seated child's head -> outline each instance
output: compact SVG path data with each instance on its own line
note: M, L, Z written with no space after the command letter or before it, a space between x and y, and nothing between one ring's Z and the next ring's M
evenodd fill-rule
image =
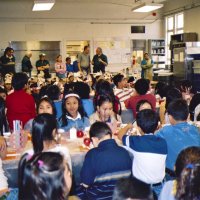
M152 110L153 109L151 103L146 100L141 100L137 103L136 107L136 111L137 113L141 111L142 110L147 109L151 109Z
M186 101L181 99L178 99L173 101L168 105L167 112L169 116L169 119L171 124L175 124L179 122L182 122L187 121L189 113L189 109Z
M173 101L177 99L181 99L182 97L182 95L180 91L176 88L172 88L167 91L166 99L166 103L165 107L167 111L168 105L169 105L171 101Z
M109 122L110 118L113 113L113 105L111 97L107 95L100 95L98 96L97 97L97 105L96 109L98 113L99 117L102 122Z
M131 178L122 179L118 181L115 187L112 200L130 200L134 199L141 200L153 200L153 196L152 192L151 187L150 185L139 180L133 177L129 177Z
M59 87L56 85L50 85L47 90L47 95L52 101L59 100L61 95L61 93Z
M83 82L76 82L74 85L74 89L75 93L77 93L81 99L89 99L90 97L90 88L88 84Z
M181 82L181 92L188 93L190 93L192 89L192 85L191 81L187 80L185 80Z
M154 133L158 127L159 119L158 114L154 111L150 109L146 109L141 111L137 114L136 119L137 125L139 128L140 132L142 132L144 134Z
M19 171L18 175L19 183L19 200L35 200L39 199L52 200L68 199L68 195L71 188L72 183L71 174L69 167L66 161L62 155L58 153L50 152L45 152L36 154L31 157L27 154L23 155L19 163Z
M37 109L35 110L37 110L37 114L39 114L48 113L53 115L56 116L56 110L54 104L52 100L46 96L44 96L44 97L40 99L37 105Z
M176 199L199 199L200 195L200 147L191 147L184 149L178 156L175 166L175 171L177 176L177 180L176 193L175 195Z
M37 153L43 151L44 148L47 143L52 144L50 143L55 143L56 141L55 139L57 135L57 123L56 119L53 115L46 113L41 114L37 115L33 121L32 128L32 141L34 152Z
M135 84L134 87L137 93L137 94L141 95L145 95L149 89L150 87L149 88L149 83L147 79L138 79Z
M91 139L94 146L97 147L100 142L107 139L111 139L112 135L112 132L110 128L106 123L102 122L96 122L90 127L89 136L90 134L90 139Z
M1 97L5 100L6 100L7 92L4 88L0 87L0 97Z
M126 84L126 79L125 81L124 75L120 74L118 74L113 77L113 81L116 87L120 89L124 88Z

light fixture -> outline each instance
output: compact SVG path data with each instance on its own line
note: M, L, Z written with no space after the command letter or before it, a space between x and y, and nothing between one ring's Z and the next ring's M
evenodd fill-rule
M132 12L149 12L159 9L163 7L163 4L151 3L143 3L138 6L132 9Z
M55 3L55 0L34 0L34 5L32 11L44 11L51 10L51 9Z

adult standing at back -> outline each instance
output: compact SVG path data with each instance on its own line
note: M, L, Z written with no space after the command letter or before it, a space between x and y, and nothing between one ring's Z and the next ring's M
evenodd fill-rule
M8 46L5 50L4 54L0 59L0 64L2 69L1 70L3 76L5 76L5 74L10 73L14 74L15 72L15 58L13 54L14 54L14 52L13 48L9 47Z
M89 46L84 46L84 51L78 55L78 64L79 70L83 72L85 74L83 75L88 75L90 72L90 50Z
M22 72L28 73L29 75L29 77L31 77L31 73L33 66L32 66L30 58L32 57L32 53L31 52L27 52L23 58L22 61Z
M102 71L100 72L105 73L105 68L108 64L107 56L102 53L102 49L99 47L97 47L96 51L96 55L94 55L92 62L93 66L94 65L93 69L93 73L96 73Z
M153 75L153 70L152 72L153 64L153 60L150 58L148 53L144 53L144 58L141 63L142 72L141 75L142 78L149 79L151 82Z
M35 108L35 103L33 97L25 92L25 91L27 87L28 80L28 76L24 73L15 73L12 79L12 85L14 89L14 92L7 96L6 101L7 113L7 117L9 124L10 129L12 130L13 128L13 120L19 120L21 121L23 126L27 123L26 122L35 117L36 113Z
M36 66L38 74L41 72L39 71L43 71L44 73L44 78L46 79L51 77L49 73L49 71L50 65L48 60L46 60L46 56L45 54L41 54L39 55L39 59L40 60L36 61Z

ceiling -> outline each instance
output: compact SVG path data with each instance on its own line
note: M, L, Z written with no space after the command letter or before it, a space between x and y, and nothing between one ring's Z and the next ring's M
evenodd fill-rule
M150 23L162 17L162 9L156 10L156 16L153 16L152 13L136 13L130 12L132 8L137 6L139 4L134 2L136 0L57 0L54 6L51 11L36 12L32 12L33 0L0 0L0 21L36 21L43 21L78 22L101 23ZM166 2L166 0L154 0L155 3L162 3ZM140 2L152 2L152 0L143 0Z

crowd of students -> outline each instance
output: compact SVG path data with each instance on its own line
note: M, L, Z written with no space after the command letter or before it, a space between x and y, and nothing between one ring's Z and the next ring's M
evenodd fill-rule
M17 197L9 197L10 193L7 198L25 200L48 200L52 199L56 200L67 199L72 195L80 199L108 199L118 200L137 199L184 200L188 199L195 200L200 199L200 132L196 124L200 117L200 95L193 91L190 81L183 81L179 87L169 86L163 83L157 83L156 88L151 88L150 81L142 78L134 81L133 77L128 79L122 74L118 74L113 77L109 74L83 77L80 72L78 77L72 74L72 78L67 80L57 79L52 78L41 83L37 79L30 78L24 73L15 73L12 78L10 90L4 84L0 88L0 142L0 155L3 160L6 154L6 144L2 133L13 130L13 120L21 120L23 129L32 133L32 148L25 152L20 160L18 172L19 181ZM73 169L70 155L67 145L63 146L60 140L59 127L68 133L72 127L78 130L84 130L89 128L89 136L93 146L86 154L80 174L80 184L76 184L73 177ZM135 119L122 128L121 111L126 108L131 109ZM4 174L1 159L0 161L0 174L1 180L0 189L8 188L7 180Z

